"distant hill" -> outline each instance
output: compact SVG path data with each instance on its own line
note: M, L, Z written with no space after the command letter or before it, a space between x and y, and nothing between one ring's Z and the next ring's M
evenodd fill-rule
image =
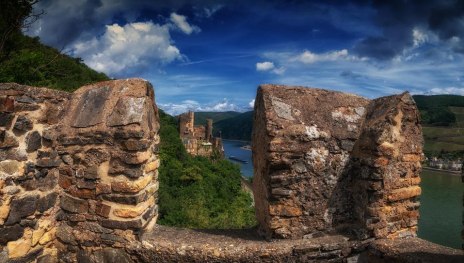
M214 124L222 120L231 118L241 114L240 112L230 111L226 111L228 112L195 112L195 125L205 125L206 123L206 119L210 118L212 119Z
M451 107L464 107L464 96L454 95L434 95L430 96L420 95L415 95L413 97L418 107L421 112L421 117L423 125L442 126L452 126L456 124L456 114Z
M253 111L249 111L244 113L240 113L232 118L224 119L214 124L214 131L213 129L214 134L218 134L220 130L221 132L222 138L226 139L243 140L251 141L252 126L253 120Z
M415 95L413 97L421 113L423 132L425 143L424 152L428 155L446 155L447 157L460 156L464 155L464 96L454 95L435 95L431 96Z

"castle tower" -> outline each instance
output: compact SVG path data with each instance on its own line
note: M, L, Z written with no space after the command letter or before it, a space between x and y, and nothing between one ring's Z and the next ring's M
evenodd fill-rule
M179 120L179 132L181 136L188 136L186 135L194 136L194 112L190 111L188 113L184 113L180 115Z
M213 121L212 119L207 119L206 129L205 134L205 140L207 141L211 141L212 137Z

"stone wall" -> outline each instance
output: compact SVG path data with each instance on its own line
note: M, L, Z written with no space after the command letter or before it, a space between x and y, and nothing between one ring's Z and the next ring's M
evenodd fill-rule
M198 231L156 226L157 210L159 121L152 85L138 78L103 82L83 87L73 93L69 93L14 84L0 84L0 262L186 262L397 262L463 262L464 253L414 238L418 215L419 178L422 142L417 109L408 93L369 101L358 96L317 89L265 85L260 88L256 100L253 136L253 158L255 169L254 194L261 233L268 238L281 238L266 243L252 230ZM222 148L221 141L214 138L213 145Z
M419 181L420 163L422 151L422 138L416 107L409 94L383 98L372 101L353 95L317 89L268 85L264 85L259 88L256 100L253 133L254 190L257 216L261 231L266 237L287 238L315 237L336 231L351 231L363 240L372 237L400 237L415 235L419 204L415 199L420 193Z
M353 173L353 194L355 218L368 230L368 234L377 238L387 237L391 238L412 236L416 235L420 204L417 197L421 194L420 179L423 140L419 120L419 113L414 102L409 94L405 93L400 95L385 97L374 100L369 105L362 132L355 146L352 156L354 165Z
M74 259L76 255L81 260L91 255L93 250L101 246L122 247L137 240L137 234L148 225L156 222L157 213L158 167L160 162L156 154L159 141L158 130L159 129L157 108L154 104L153 88L149 83L141 80L120 80L100 83L80 88L73 94L57 138L60 152L65 161L60 167L59 185L63 190L60 200L61 213L56 217L60 222L57 234L59 240L65 248L60 249L62 259Z
M57 251L53 243L57 227L55 217L59 209L56 205L60 190L57 184L60 165L62 161L55 146L54 131L63 117L70 98L70 94L58 91L10 84L0 84L0 262L9 261L25 261L37 258L39 262L47 262L46 255L56 255Z
M158 133L159 125L157 108L154 104L154 94L152 86L148 82L138 79L105 82L83 87L72 94L41 88L36 88L11 84L0 84L0 95L1 148L0 157L0 261L28 261L36 259L40 262L51 262L59 257L60 261L66 262L90 260L92 252L108 246L112 255L126 255L116 248L123 248L135 241L140 231L149 229L156 223L157 213L158 167L160 162L157 156L159 138Z

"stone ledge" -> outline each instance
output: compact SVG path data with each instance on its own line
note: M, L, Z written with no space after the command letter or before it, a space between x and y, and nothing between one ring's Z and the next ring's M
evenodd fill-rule
M260 237L255 229L225 230L201 230L185 229L156 225L152 231L141 234L141 242L132 243L126 250L139 262L328 262L351 258L367 248L369 240L363 241L350 240L344 235L333 235L310 239L285 240L283 239L267 241Z
M464 262L464 251L443 246L418 238L406 238L408 239L394 240L383 240L385 239L378 240L370 244L368 256L369 262L380 263L386 262L417 263L455 263L453 262L460 263Z
M154 229L141 235L141 242L134 242L126 249L137 262L346 262L399 262L404 263L415 262L464 262L464 251L445 247L417 238L373 241L369 239L364 241L351 240L345 235L333 235L309 239L284 240L282 239L266 241L259 236L254 229L230 230L201 230L185 229L156 225Z

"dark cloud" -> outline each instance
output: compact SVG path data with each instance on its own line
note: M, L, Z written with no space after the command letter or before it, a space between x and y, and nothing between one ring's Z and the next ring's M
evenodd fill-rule
M355 34L359 40L353 47L353 53L363 57L368 57L380 60L389 60L414 44L412 30L418 28L432 32L437 35L440 40L447 43L455 52L464 53L464 0L386 0L382 1L370 0L335 1L328 3L328 1L276 0L269 1L261 0L252 1L240 0L231 1L223 0L174 0L164 1L142 0L75 0L71 1L53 0L41 0L36 8L43 9L46 13L41 19L31 30L30 34L40 36L43 42L58 48L66 47L78 40L82 41L103 34L105 30L105 25L116 23L123 25L128 22L152 20L156 23L164 23L163 19L167 19L171 12L177 12L193 19L205 19L221 8L222 15L226 15L235 9L245 10L252 15L256 13L256 17L272 18L296 28L314 24L315 18L331 20L334 27ZM244 22L237 18L237 24ZM248 17L246 21L255 21Z
M412 46L413 42L412 29L417 28L429 30L438 36L440 40L450 42L451 47L457 52L464 53L464 1L460 0L434 0L428 1L414 0L410 1L398 0L390 1L356 1L360 5L371 5L377 12L376 18L372 22L381 28L382 36L368 36L357 43L354 48L354 51L357 55L375 58L381 60L388 60L401 53L404 49Z
M354 80L359 79L363 77L362 75L354 72L350 70L345 70L340 73L340 76L348 79L352 79Z
M60 48L65 47L77 40L85 40L105 33L105 25L116 23L124 24L128 22L133 22L136 20L158 20L164 17L169 17L170 12L180 10L187 12L194 8L205 10L202 8L212 8L218 5L222 1L206 0L198 0L194 1L184 0L157 1L149 0L122 0L118 1L110 0L74 0L70 1L54 0L40 0L35 7L38 10L44 10L45 14L41 18L27 33L33 35L38 35L44 43Z

